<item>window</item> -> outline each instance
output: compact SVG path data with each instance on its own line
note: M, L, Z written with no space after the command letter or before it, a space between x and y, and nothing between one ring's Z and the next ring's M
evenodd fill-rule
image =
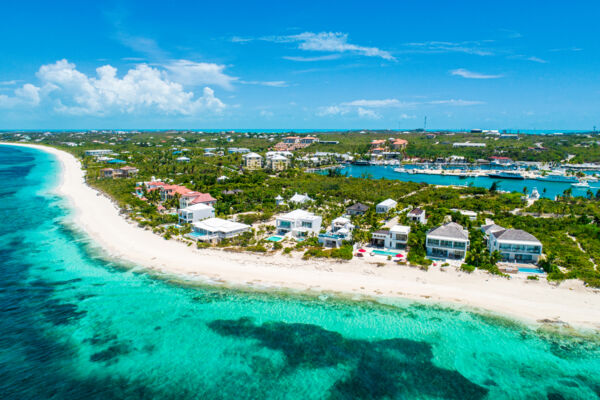
M279 227L284 228L290 228L291 226L291 222L289 221L279 221Z
M428 239L428 245L432 246L436 246L439 245L439 240L435 239Z
M307 228L312 228L312 222L304 221L303 220L301 226Z

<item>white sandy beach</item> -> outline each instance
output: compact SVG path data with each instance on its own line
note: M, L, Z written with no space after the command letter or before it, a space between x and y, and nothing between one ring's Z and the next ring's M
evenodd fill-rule
M59 159L62 165L62 176L56 192L68 200L74 210L73 221L111 256L166 273L192 277L205 282L218 282L234 287L241 287L288 289L316 293L323 291L353 297L399 297L431 302L450 303L478 310L485 310L533 323L543 320L562 321L572 326L600 330L600 291L586 288L578 281L568 281L556 286L544 281L530 281L518 278L506 279L478 271L468 274L452 269L444 271L432 266L428 271L386 263L386 267L377 267L375 263L386 259L376 257L356 258L349 262L303 261L297 254L293 257L281 255L270 256L245 253L233 253L210 249L199 250L176 241L168 241L123 219L111 200L85 184L83 171L78 160L68 153L44 146L26 145L51 153Z

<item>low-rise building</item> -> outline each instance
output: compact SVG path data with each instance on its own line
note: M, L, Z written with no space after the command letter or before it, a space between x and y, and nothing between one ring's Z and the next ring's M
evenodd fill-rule
M398 150L405 150L408 144L408 141L403 139L394 139L391 144L393 149Z
M439 227L433 229L428 232L426 236L426 246L427 256L435 258L452 259L464 260L467 251L469 247L469 233L462 226L454 222L450 222Z
M309 197L306 193L304 194L300 194L296 193L290 198L289 203L298 204L304 204L313 201L313 199Z
M388 229L382 230L378 230L372 233L371 238L371 245L376 247L392 249L406 249L408 241L408 236L410 232L410 226L396 225Z
M318 234L321 228L322 218L319 216L304 210L298 209L282 215L276 218L276 225L277 233L281 235L285 235L289 233L295 237L305 237L314 234L314 235Z
M376 213L386 213L390 211L396 207L397 206L397 202L395 200L391 199L386 199L376 205Z
M492 224L481 227L487 239L489 252L498 251L501 255L503 261L509 261L531 263L537 263L542 253L543 245L536 237L525 231L518 229L506 229L496 224Z
M256 153L252 152L251 153L247 153L242 156L244 168L248 170L254 170L261 169L262 167L262 156Z
M211 206L215 205L217 201L211 194L193 191L190 191L181 195L179 203L180 203L180 208L184 208L193 205L199 204L203 204Z
M290 163L289 159L281 155L273 155L272 157L268 157L267 160L267 167L274 171L283 171L287 169L289 167Z
M407 213L407 218L412 222L422 224L426 224L427 221L426 216L426 212L423 210L419 208L414 208Z
M179 223L192 223L210 218L216 217L215 216L214 208L212 206L201 203L178 209Z
M332 221L330 229L326 233L322 233L318 235L318 241L324 246L337 248L341 246L344 241L352 241L352 233L354 229L354 226L348 218L342 217L338 217Z
M359 202L354 204L346 209L346 213L349 215L353 216L360 215L364 215L367 211L369 208L368 206L363 204Z
M112 154L114 152L112 150L102 149L98 149L94 150L86 150L85 152L85 156L91 156L95 157L99 156L108 155Z
M211 218L195 222L192 225L192 232L186 236L195 240L213 242L219 241L223 239L232 238L250 230L252 226L236 222L219 218Z

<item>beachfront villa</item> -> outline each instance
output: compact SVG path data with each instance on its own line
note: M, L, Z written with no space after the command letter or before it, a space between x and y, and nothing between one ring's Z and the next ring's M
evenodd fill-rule
M215 212L213 207L205 204L199 203L178 210L179 223L192 223L210 218L215 218Z
M425 211L419 208L415 208L413 209L407 213L407 217L411 222L421 224L426 224L427 220Z
M232 238L250 230L252 226L236 222L219 218L209 218L204 220L195 222L192 225L192 232L186 236L200 241L215 242L223 239Z
M347 208L346 209L346 213L351 216L362 215L364 215L369 208L368 206L361 203L356 203L351 206Z
M274 155L270 157L267 157L267 167L274 171L283 171L289 168L290 163L289 159L281 155Z
M277 234L282 235L290 234L295 237L305 237L311 234L318 234L321 228L322 218L310 212L300 209L298 209L282 215L276 218L276 224Z
M117 169L107 168L101 169L100 172L101 177L108 178L125 178L133 176L139 172L137 168L128 166Z
M113 151L112 150L102 149L98 149L96 150L86 150L85 152L85 156L90 156L95 157L109 155L113 153Z
M381 213L379 214L387 213L391 210L395 208L397 206L397 202L395 200L391 199L387 199L383 201L376 205L376 213Z
M394 249L406 249L408 241L408 236L410 232L410 226L396 225L389 229L383 230L378 230L372 233L371 240L371 245L375 247Z
M262 156L256 153L252 152L251 153L247 153L242 155L243 163L243 167L248 170L254 170L261 169L262 167Z
M429 231L426 236L426 251L428 257L447 259L451 259L464 260L467 251L469 247L469 233L460 225L454 222L450 222Z
M208 193L205 193L193 191L189 191L181 195L179 202L180 208L185 208L191 206L191 205L202 204L213 206L216 204L217 200Z
M305 203L313 201L313 199L309 197L306 193L304 194L300 194L296 193L290 198L289 203L300 204L305 204Z
M328 247L338 248L342 245L343 241L352 241L352 233L354 229L354 226L348 218L342 217L338 217L332 221L331 226L328 232L324 233L318 235L318 240L323 246Z
M489 252L499 251L503 261L509 261L529 263L537 263L542 252L543 247L541 242L534 236L527 232L519 229L507 229L495 224L483 226L481 228L487 239Z

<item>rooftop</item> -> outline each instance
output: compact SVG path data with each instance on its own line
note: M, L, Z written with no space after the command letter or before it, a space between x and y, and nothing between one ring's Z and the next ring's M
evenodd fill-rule
M532 243L541 244L541 243L536 237L525 231L518 229L507 229L498 231L492 233L496 238L497 240L508 241L528 242Z
M408 234L410 231L410 227L408 226L400 225L396 225L390 228L390 230L391 233L401 233Z
M211 218L193 223L193 226L200 229L203 229L210 232L231 232L243 229L250 228L250 226L245 224L218 218Z
M281 215L280 218L289 219L297 219L312 220L317 219L320 217L312 213L301 209L297 209L285 214Z
M428 232L427 236L433 236L447 238L455 239L468 240L468 232L460 225L454 222L450 222L432 230Z

